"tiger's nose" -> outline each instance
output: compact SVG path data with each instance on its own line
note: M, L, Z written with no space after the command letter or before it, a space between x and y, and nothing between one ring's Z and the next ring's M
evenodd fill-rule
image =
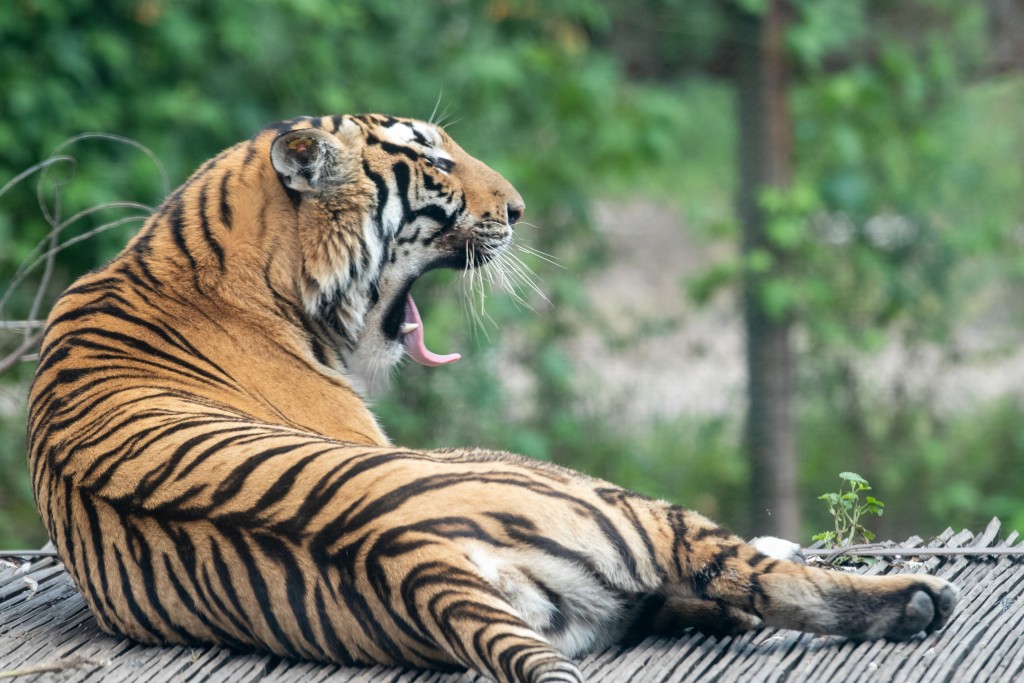
M525 205L521 202L509 202L506 206L506 214L507 222L510 227L515 225L523 216L525 209Z

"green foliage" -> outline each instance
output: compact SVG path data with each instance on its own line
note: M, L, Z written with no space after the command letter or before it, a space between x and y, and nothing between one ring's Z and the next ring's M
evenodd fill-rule
M1024 446L1024 423L1019 419L1024 409L1018 399L997 399L949 414L940 413L927 397L915 396L896 401L855 383L851 386L823 378L821 382L831 385L831 391L808 395L825 396L826 401L803 402L800 441L803 454L801 481L803 490L821 490L830 485L837 467L867 468L866 477L884 490L891 505L875 528L881 537L899 539L914 532L922 536L939 533L946 528L979 530L993 517L1000 517L1006 529L1024 530L1021 493L1024 489L1024 473L1018 465ZM832 519L819 509L809 509L807 526L815 530L832 525Z
M717 287L737 281L744 273L758 274L760 304L774 317L794 316L809 334L814 358L827 358L831 350L875 350L880 330L896 330L912 343L947 339L957 311L978 291L957 288L968 256L985 258L991 269L1023 213L1020 165L1013 158L1024 137L1001 108L1020 100L1021 88L998 83L965 87L965 81L983 65L986 41L984 6L945 1L901 3L899 11L862 0L804 0L793 3L796 18L788 33L790 55L799 73L793 84L795 180L789 189L767 188L759 198L770 248L749 253L730 264L718 265L690 287L699 300L706 300ZM980 140L994 116L1002 119L990 127L1003 137L999 146ZM977 136L976 154L948 141ZM962 48L954 52L939 47L952 38Z
M992 358L1016 347L1022 315L1019 295L1019 228L1024 218L1024 170L1018 160L1024 141L1019 112L1024 104L1024 82L1018 77L981 80L987 46L984 5L945 0L894 5L842 0L804 0L792 3L797 17L787 36L796 74L791 102L795 123L794 155L797 174L790 189L765 191L760 198L772 247L721 263L691 284L690 292L704 302L721 286L737 283L745 272L759 275L761 304L773 316L797 319L802 351L798 415L803 486L818 490L838 463L865 473L899 498L922 502L885 517L885 534L962 524L976 529L995 514L1020 528L1023 484L1010 475L999 482L989 474L1024 453L1010 422L1020 422L1021 407L1016 400L986 402L952 412L938 409L931 393L942 377L925 375L914 362L923 354L937 352L955 362L964 330L987 336ZM899 350L907 364L878 378L877 354ZM922 387L908 390L909 377L916 369ZM807 511L815 528L823 522L817 511ZM892 384L893 394L878 392L878 384Z
M869 542L875 538L875 534L866 528L861 521L862 517L869 515L883 516L884 503L867 494L861 503L860 493L872 490L866 479L853 472L842 472L838 475L843 482L838 492L825 493L818 498L824 501L833 520L833 529L818 533L811 538L815 541L823 541L828 548L847 547L861 541Z

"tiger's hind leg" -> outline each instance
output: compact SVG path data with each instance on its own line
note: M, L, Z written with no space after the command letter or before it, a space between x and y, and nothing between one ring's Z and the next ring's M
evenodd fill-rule
M865 576L810 567L794 562L770 557L697 514L669 506L665 513L673 538L669 555L663 559L671 570L663 592L688 594L755 617L770 626L863 639L885 638L895 640L906 640L923 631L929 633L942 628L952 614L959 596L956 587L941 578L921 574L880 576Z
M867 577L779 562L756 578L757 594L753 601L755 609L762 615L767 625L845 636L857 639L873 639L908 640L921 632L930 633L942 628L951 616L959 597L959 589L943 579L923 574Z
M718 601L693 597L688 587L681 592L677 588L674 594L655 593L645 596L626 633L626 642L635 643L648 636L663 637L678 637L688 630L693 629L712 636L721 637L741 634L764 626L764 622L753 614L724 604ZM785 540L773 537L759 537L748 541L750 545L768 557L805 564L805 559L799 545Z

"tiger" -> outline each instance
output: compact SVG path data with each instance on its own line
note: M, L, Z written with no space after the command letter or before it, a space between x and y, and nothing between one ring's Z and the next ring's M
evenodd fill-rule
M438 125L412 119L373 114L300 117L273 124L207 161L160 205L111 262L77 280L55 301L44 330L29 399L28 459L37 508L64 565L103 631L147 644L208 644L342 665L375 664L475 672L496 681L582 682L578 657L611 645L699 630L728 635L768 626L863 639L904 640L943 628L960 597L955 585L929 574L868 576L816 569L768 543L749 543L695 512L544 461L484 448L415 449L392 444L371 411L367 399L405 358L431 367L455 362L459 355L433 352L424 341L424 322L409 291L422 274L437 269L471 270L495 260L509 247L526 205L502 175L467 153Z

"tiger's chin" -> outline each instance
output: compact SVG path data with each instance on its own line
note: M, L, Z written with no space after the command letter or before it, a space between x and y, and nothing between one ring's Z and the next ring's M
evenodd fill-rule
M346 375L354 389L364 398L377 394L387 388L395 370L402 362L405 352L401 344L393 342L384 342L380 344L360 344L346 359Z
M353 352L345 359L347 371L357 390L364 395L377 393L387 387L394 371L406 357L421 365L432 367L454 363L462 357L459 353L436 353L427 347L424 336L424 323L410 291L417 277L413 277L394 289L387 305L380 305L371 311Z

